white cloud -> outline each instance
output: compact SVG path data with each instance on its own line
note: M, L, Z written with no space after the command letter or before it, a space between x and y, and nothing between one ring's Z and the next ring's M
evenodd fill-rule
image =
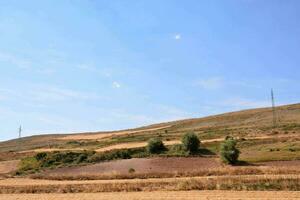
M39 72L39 73L47 75L51 75L55 73L55 69L51 68L43 68L36 71Z
M233 98L231 98L226 100L221 103L221 105L226 106L227 106L239 109L255 108L264 107L270 107L271 105L272 104L268 101L264 101L258 100L248 99L237 97Z
M94 67L90 65L86 64L81 64L77 65L77 68L83 70L91 71L95 71L98 70Z
M183 119L191 117L192 114L180 109L176 107L164 105L160 105L157 107L158 113L164 117L159 120L162 121L171 121L176 120Z
M213 90L222 88L224 86L224 82L222 78L218 77L213 77L211 78L198 80L197 82L196 80L194 86L198 86L204 89L209 90Z
M80 64L76 66L79 69L85 71L87 71L100 74L101 75L106 77L107 78L111 77L112 75L111 69L107 68L98 68L96 67L92 64Z
M93 100L101 98L100 96L94 93L90 93L79 91L61 88L52 87L48 87L48 88L37 89L37 90L32 91L30 95L36 100L44 101L45 100L59 101L74 100Z
M115 80L112 84L112 87L115 88L120 88L121 86L121 84L116 81Z
M173 37L173 39L178 40L182 39L181 38L181 34L175 34Z
M50 86L44 86L42 87L34 87L29 90L15 91L16 90L6 89L0 89L0 96L2 96L6 98L4 99L15 100L21 100L24 104L27 102L34 103L35 105L39 105L38 102L60 101L82 100L91 100L104 99L99 95L95 93L79 91L68 89Z
M2 61L10 63L13 65L14 65L20 68L21 69L30 69L32 64L31 61L21 58L18 57L14 55L6 53L0 52L0 61Z

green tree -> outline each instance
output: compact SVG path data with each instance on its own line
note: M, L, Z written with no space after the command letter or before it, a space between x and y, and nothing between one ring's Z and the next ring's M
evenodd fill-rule
M221 143L220 152L221 159L224 163L229 164L235 164L237 163L240 152L236 147L237 143L237 142L234 138L230 137L226 137L225 141Z
M159 138L153 138L149 140L147 146L147 150L149 153L153 153L154 154L159 153L165 150L166 149L161 139Z
M188 133L187 133L182 137L182 141L183 149L189 153L196 153L198 150L200 146L200 141L196 134L195 134L192 132Z

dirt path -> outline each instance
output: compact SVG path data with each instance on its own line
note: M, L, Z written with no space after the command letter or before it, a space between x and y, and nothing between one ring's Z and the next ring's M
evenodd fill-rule
M158 191L156 192L132 192L110 193L90 193L68 194L4 194L0 195L0 200L60 200L108 200L106 199L115 200L120 200L118 199L127 200L252 200L256 199L263 200L282 200L286 199L293 200L300 199L300 192L274 191L178 191L174 192L162 191Z

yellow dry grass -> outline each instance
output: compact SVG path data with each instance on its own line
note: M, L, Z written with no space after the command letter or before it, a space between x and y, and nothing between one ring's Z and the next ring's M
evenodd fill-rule
M147 146L147 142L128 142L126 143L121 143L100 148L95 150L95 151L99 152L103 152L112 150L123 149L138 148ZM290 134L288 135L269 135L259 136L245 137L246 140L262 140L276 138L296 138L300 136L296 134ZM80 148L65 149L63 148L38 148L40 149L35 149L31 150L23 151L20 153L37 152L35 153L43 152L62 151L81 151L86 150L88 149ZM224 138L218 138L214 139L202 140L201 143L219 142L224 140ZM172 145L179 144L182 142L179 140L171 140L169 141L164 141L165 146L166 145Z
M160 178L138 179L126 179L104 180L64 180L66 181L52 180L33 179L27 178L11 178L0 180L0 186L27 186L48 185L74 185L78 185L85 184L83 185L95 184L99 184L132 183L137 183L142 184L163 182L167 183L172 182L186 181L191 179L191 177L180 177L176 178ZM263 179L278 179L282 178L287 179L300 179L300 174L266 174L262 175L241 175L219 176L209 176L193 177L192 180L207 180L223 178L240 179L251 180L256 179L254 180Z
M165 129L171 127L169 126L164 126L156 128L151 128L139 130L135 130L129 131L131 130L125 131L117 131L108 133L90 134L83 134L71 135L64 137L58 139L65 140L96 140L103 139L108 137L124 135L145 132L155 131Z
M158 191L154 192L132 192L110 193L90 193L68 194L4 194L0 195L0 200L60 200L119 200L119 199L126 200L186 200L238 200L252 200L256 199L265 200L271 200L286 199L293 200L300 199L300 192L276 191L171 191Z
M105 147L95 150L98 152L111 151L109 150L123 149L138 148L147 146L147 142L133 142L129 143L123 143L115 145ZM179 144L182 142L179 140L174 140L170 141L164 141L165 146L166 145L170 145Z

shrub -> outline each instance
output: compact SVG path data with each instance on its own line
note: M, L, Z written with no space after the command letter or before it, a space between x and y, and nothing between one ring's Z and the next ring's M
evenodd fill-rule
M183 145L179 144L174 144L176 145L172 145L169 149L169 150L168 154L173 155L181 156L185 156L186 155L186 151L183 149Z
M135 169L133 168L131 168L127 171L130 173L134 173L135 171Z
M186 134L182 137L182 141L183 149L189 153L196 153L198 150L200 146L200 141L198 137L192 132Z
M165 150L165 147L161 139L157 138L153 139L151 139L148 141L147 150L150 153L155 153L153 154L159 153Z
M237 142L236 141L234 138L231 137L227 139L222 143L221 142L220 153L221 159L224 163L229 164L233 164L237 163L240 152L236 147Z
M43 152L39 153L38 152L35 156L35 159L38 161L40 161L46 158L47 157L47 153Z
M110 152L106 152L99 154L95 154L89 158L88 159L87 161L90 162L98 162L111 160L122 159L130 159L131 157L131 155L129 151L127 150L117 150Z
M33 172L38 170L39 168L39 164L38 160L34 157L26 157L28 158L24 158L20 161L17 172L16 171L16 175L20 175Z

